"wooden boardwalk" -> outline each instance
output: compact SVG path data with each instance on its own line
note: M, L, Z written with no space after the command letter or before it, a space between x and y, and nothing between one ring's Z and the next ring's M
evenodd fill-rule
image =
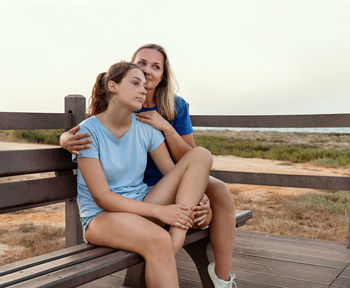
M311 288L323 288L327 287L338 288L350 288L350 249L346 249L346 244L334 242L282 236L272 235L256 232L248 232L238 230L236 236L236 246L235 248L232 269L236 275L237 283L239 288L291 287L296 288L302 287ZM178 271L180 280L180 287L187 288L194 287L192 288L202 287L200 281L199 276L195 267L189 256L182 249L177 258ZM80 286L82 288L95 288L122 287L123 279L126 271L122 271Z

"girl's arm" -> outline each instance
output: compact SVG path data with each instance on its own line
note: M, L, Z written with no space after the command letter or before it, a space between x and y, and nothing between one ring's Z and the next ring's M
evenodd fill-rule
M165 144L165 142L163 142L158 148L153 151L149 153L152 159L159 170L163 175L166 175L175 165L171 158L168 150Z
M83 138L87 138L91 136L89 133L85 133L75 134L79 131L80 127L81 126L76 126L71 129L70 130L65 132L60 136L59 143L62 148L67 150L71 153L76 155L80 155L79 150L83 150L91 147L88 144L92 142L91 138L87 139L83 139Z
M77 159L79 168L96 204L104 210L111 212L124 212L137 214L141 216L159 219L164 223L183 229L187 229L191 227L193 223L186 221L189 208L183 205L178 204L163 206L146 202L142 202L127 198L118 194L111 192L109 188L108 183L99 160L95 158L79 157Z
M167 121L156 111L149 111L136 114L139 121L146 123L163 132L165 136L170 152L176 161L179 161L182 157L184 155L193 148L195 147L194 137L192 133L186 135L180 136L172 125Z

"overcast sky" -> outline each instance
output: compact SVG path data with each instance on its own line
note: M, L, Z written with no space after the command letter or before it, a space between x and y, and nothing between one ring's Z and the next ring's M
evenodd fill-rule
M0 52L0 111L37 112L64 112L63 97L69 94L81 94L88 98L97 74L108 69L110 65L122 59L129 60L134 50L145 43L158 43L166 48L180 88L179 94L189 102L191 114L295 114L350 113L350 0L179 0L175 1L155 0L144 1L86 0L0 0L0 33L1 37Z

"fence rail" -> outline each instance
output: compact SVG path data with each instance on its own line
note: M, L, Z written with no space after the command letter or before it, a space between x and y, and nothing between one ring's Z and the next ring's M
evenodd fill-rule
M191 121L193 126L200 127L228 127L235 128L233 127L246 128L318 128L341 127L350 127L350 114L312 114L308 115L251 115L247 116L219 115L191 115Z

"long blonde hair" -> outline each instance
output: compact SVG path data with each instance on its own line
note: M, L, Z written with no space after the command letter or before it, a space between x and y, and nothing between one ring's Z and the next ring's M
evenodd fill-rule
M162 81L158 85L155 92L154 99L157 106L157 110L160 115L169 121L174 119L175 113L175 94L178 89L178 85L174 76L165 50L162 46L155 44L146 44L137 49L133 55L130 61L134 62L135 59L138 52L143 49L153 49L159 52L163 55L164 59L164 63L163 76Z

